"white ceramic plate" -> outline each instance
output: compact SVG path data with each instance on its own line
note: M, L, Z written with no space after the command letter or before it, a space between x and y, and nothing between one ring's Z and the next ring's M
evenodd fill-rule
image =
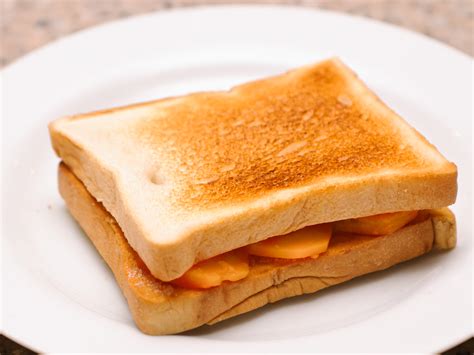
M472 214L471 199L471 58L428 38L389 25L334 13L287 7L245 7L239 6L190 9L156 13L115 22L74 34L26 56L4 70L3 142L4 154L3 177L3 326L6 335L27 346L43 352L170 351L351 351L410 351L437 352L462 341L471 335L472 263L470 218ZM459 169L459 198L454 208L459 221L459 245L453 252L431 255L321 292L284 301L212 327L205 326L185 335L153 337L140 333L134 325L123 297L110 272L91 244L68 214L56 188L57 160L50 147L46 123L60 116L200 90L228 88L234 84L280 72L334 55L340 56L390 105L432 141Z

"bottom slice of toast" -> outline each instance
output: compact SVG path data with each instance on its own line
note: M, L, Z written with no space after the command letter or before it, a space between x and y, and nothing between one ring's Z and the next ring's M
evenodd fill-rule
M316 259L289 260L257 257L251 256L249 276L244 279L234 282L225 282L220 286L204 290L185 289L163 282L153 277L135 251L131 248L114 218L105 209L86 189L82 182L62 163L59 168L59 189L71 213L91 240L112 271L127 300L135 322L143 332L154 335L178 333L206 324L213 324L285 298L312 292L346 281L358 276L387 268L398 263L414 258L430 251L433 245L443 248L452 248L455 244L455 223L454 216L447 208L424 213L412 223L393 234L377 237L337 234L332 237L328 250Z

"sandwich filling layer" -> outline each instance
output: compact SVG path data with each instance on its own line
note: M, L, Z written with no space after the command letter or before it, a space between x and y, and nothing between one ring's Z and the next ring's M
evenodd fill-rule
M249 256L267 258L292 260L310 258L314 259L327 251L333 233L338 235L342 234L348 237L352 235L361 235L375 237L392 234L410 223L423 221L429 218L429 213L425 211L399 211L401 212L388 213L309 226L285 235L272 237L262 241L231 251L197 263L180 277L169 282L174 285L185 288L198 289L205 289L221 285L224 281L238 281L248 276L250 268L249 263Z
M249 270L248 276L233 282L226 281L217 287L202 289L185 288L161 281L152 275L141 258L132 248L114 217L88 192L83 183L62 163L59 169L59 190L70 211L111 269L128 302L133 317L139 328L147 334L172 334L195 328L207 323L212 324L279 300L285 298L317 291L362 275L384 269L427 253L434 247L438 249L452 249L456 243L456 225L454 215L446 208L419 212L416 218L394 233L378 236L344 233L333 230L328 249L316 258L290 259L263 257L248 254Z

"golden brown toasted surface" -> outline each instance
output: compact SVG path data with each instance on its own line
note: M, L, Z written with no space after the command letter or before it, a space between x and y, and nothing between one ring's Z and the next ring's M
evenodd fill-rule
M431 223L430 214L426 212L410 225L391 235L377 237L343 234L333 236L328 251L316 259L288 260L252 257L249 277L237 282L226 282L220 286L205 290L191 290L178 287L160 281L153 277L136 252L131 248L114 218L89 194L84 186L63 163L59 170L59 181L60 191L70 211L90 238L113 272L126 297L135 320L142 331L151 334L165 334L181 332L208 323L215 323L284 298L315 291L353 278L357 276L389 267L397 263L413 258L429 251L432 246L435 233L442 240L446 228L436 229L436 225Z
M158 164L165 179L172 175L174 200L180 205L215 205L249 198L253 199L266 192L283 188L299 186L329 176L343 176L371 173L386 169L421 169L432 164L412 149L397 127L389 123L391 112L368 109L366 100L352 87L349 79L333 61L327 61L304 71L296 71L291 74L267 80L268 85L261 81L240 86L227 93L205 93L192 95L190 100L162 107L157 113L139 121L133 128L134 139L141 142L157 153Z
M116 219L130 244L156 278L167 281L177 278L198 261L277 235L285 234L308 225L395 211L440 208L454 203L456 195L456 167L446 159L418 133L385 105L340 61L332 59L270 78L238 86L228 92L201 93L140 104L108 111L64 118L51 123L50 131L54 149L93 195Z

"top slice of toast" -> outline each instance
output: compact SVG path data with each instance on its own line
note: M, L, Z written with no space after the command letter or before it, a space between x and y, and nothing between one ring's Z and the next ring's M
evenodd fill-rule
M179 277L196 262L269 237L288 233L308 225L393 211L440 208L455 203L457 167L445 159L428 141L385 105L339 59L331 59L317 64L303 67L278 76L241 85L226 92L199 93L59 119L49 125L54 150L82 181L90 192L114 216L132 247L136 250L154 276L166 282Z

